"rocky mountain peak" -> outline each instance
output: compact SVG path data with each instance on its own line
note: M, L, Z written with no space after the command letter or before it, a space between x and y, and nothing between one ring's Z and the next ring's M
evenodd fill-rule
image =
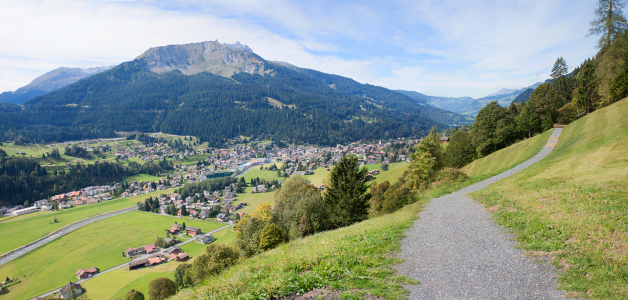
M145 61L150 71L157 73L161 73L178 70L187 75L191 75L203 72L207 72L226 77L229 77L238 72L244 72L252 74L264 74L269 72L265 67L265 60L254 53L249 47L238 42L234 44L223 44L216 41L208 41L204 42L178 45L173 45L151 48L135 59Z

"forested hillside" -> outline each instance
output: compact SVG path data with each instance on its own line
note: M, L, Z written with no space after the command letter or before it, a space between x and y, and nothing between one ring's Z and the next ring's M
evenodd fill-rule
M256 63L256 73L236 72L230 77L217 76L207 71L186 75L179 70L189 72L191 59L182 56L186 49L194 47L194 62L203 61L196 70L209 64L197 56L198 44L192 44L181 51L160 52L153 49L146 52L161 54L146 55L58 90L33 99L22 107L9 105L0 106L0 140L13 140L21 136L27 141L61 141L114 136L116 131L160 132L195 136L215 147L230 138L242 135L283 140L287 142L332 145L360 140L372 140L401 137L422 137L434 126L442 128L470 123L464 117L437 108L419 104L408 97L381 87L358 83L351 79L310 70L287 67L283 64L268 62L244 50L230 48L214 42L207 42L202 44L220 48L224 54L223 61L236 54L254 56ZM160 73L151 71L149 67L156 64L155 59L161 59L160 68L172 71ZM177 62L171 63L165 54L177 53ZM210 71L221 75L225 69L216 70L212 62Z

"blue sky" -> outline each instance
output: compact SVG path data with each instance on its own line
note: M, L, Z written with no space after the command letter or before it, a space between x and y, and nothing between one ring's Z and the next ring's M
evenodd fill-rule
M255 1L251 0L113 1L82 1L66 0L48 1L0 0L0 41L0 91L14 90L29 83L33 78L58 67L91 67L117 64L134 59L150 47L215 40L231 43L238 41L249 46L264 59L285 61L294 65L349 77L361 82L397 89L412 90L435 96L462 96L481 97L505 88L520 88L547 79L554 61L562 55L572 69L596 53L596 37L585 37L597 1L564 0L474 1L419 0L407 1Z

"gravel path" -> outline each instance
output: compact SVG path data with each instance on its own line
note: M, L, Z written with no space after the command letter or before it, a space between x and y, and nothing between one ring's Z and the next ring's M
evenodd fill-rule
M555 270L550 266L539 264L524 256L524 251L516 248L517 244L506 230L494 223L483 206L464 194L483 189L490 184L512 175L539 161L550 153L557 141L562 129L555 129L545 147L536 156L508 171L445 196L433 199L407 232L407 237L402 240L401 255L405 262L395 267L401 274L418 280L421 284L405 287L411 292L410 299L563 299L565 293L557 289Z

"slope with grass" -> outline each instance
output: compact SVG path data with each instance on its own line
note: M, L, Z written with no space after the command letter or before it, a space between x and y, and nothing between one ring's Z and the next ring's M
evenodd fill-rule
M561 287L577 296L604 299L628 299L628 203L625 198L628 193L628 117L628 98L597 111L572 123L564 129L560 140L551 154L541 162L512 177L471 195L495 213L494 217L498 223L513 229L521 246L532 255L550 255L554 257L554 263L563 270L559 279Z
M122 252L129 247L138 247L154 243L156 236L165 236L164 230L168 229L176 221L185 222L187 226L193 226L199 228L204 232L208 232L224 225L219 223L188 220L142 212L130 212L90 224L41 247L7 264L0 267L0 277L19 277L23 282L11 288L7 294L3 294L0 299L28 299L59 287L76 278L74 272L80 268L96 267L100 270L105 270L129 261L127 257L122 257Z
M387 180L391 183L395 182L402 177L404 171L408 170L409 162L401 162L399 163L393 163L389 164L389 168L388 171L383 172L375 177L374 182L380 183ZM381 171L381 167L377 169Z
M476 160L461 169L465 173L471 177L496 175L513 167L529 159L535 155L544 147L546 142L553 131L549 130L541 134L514 144L510 146L495 152L485 157Z
M389 253L399 250L399 241L404 235L405 229L411 226L418 213L431 198L447 194L475 182L467 179L460 179L435 187L417 196L417 201L392 214L372 219L347 227L314 235L287 243L275 249L247 259L242 259L240 263L220 275L210 278L199 286L181 291L174 299L266 299L299 293L302 294L315 288L326 287L341 291L343 299L361 299L360 296L368 294L388 299L402 299L407 292L402 285L416 282L398 275L392 266L401 261Z

